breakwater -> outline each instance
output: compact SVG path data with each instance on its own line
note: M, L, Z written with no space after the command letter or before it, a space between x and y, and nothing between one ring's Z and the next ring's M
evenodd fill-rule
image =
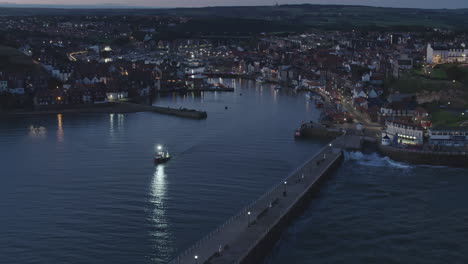
M307 207L312 194L317 191L320 183L339 165L343 158L342 142L350 142L343 135L331 142L311 158L251 204L247 206L221 226L207 235L191 247L175 258L171 263L210 263L214 264L221 263L259 263L274 245L284 229L287 228L288 224Z
M167 107L149 106L148 110L146 111L153 112L168 115L170 115L184 118L197 119L201 120L202 119L206 119L207 117L207 113L203 111L199 111L190 109L181 108L179 109Z

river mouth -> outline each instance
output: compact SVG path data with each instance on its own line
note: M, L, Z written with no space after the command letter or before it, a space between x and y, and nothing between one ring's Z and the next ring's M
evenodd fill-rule
M0 126L1 166L0 202L2 206L0 213L0 254L6 263L54 263L61 260L74 263L166 263L176 255L222 223L274 185L317 151L324 143L316 141L301 142L294 139L294 130L303 120L317 120L319 113L305 96L288 90L276 91L273 85L258 85L253 81L223 79L235 88L235 92L208 92L201 94L169 94L156 98L154 105L201 110L209 112L207 120L193 120L148 113L107 113L62 114L2 119ZM172 158L166 164L155 166L153 158L157 145L162 145L170 151Z
M319 113L305 96L285 89L276 92L273 85L259 85L252 81L222 79L236 88L234 92L177 95L169 94L156 98L155 105L187 108L208 111L207 120L192 120L148 113L106 114L100 113L70 114L9 118L0 122L0 159L2 168L0 190L0 254L4 263L165 263L253 201L319 150L326 142L294 140L294 131L303 121L317 120ZM465 224L468 214L463 203L465 199L468 170L395 164L370 151L365 150L353 158L348 155L343 164L325 184L304 215L292 225L269 258L270 263L337 263L398 262L447 263L466 263L468 229ZM160 144L167 148L173 157L166 164L155 166L153 159L155 148Z

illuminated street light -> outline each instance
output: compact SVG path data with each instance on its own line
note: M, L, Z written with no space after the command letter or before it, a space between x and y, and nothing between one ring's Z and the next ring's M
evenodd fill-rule
M197 264L198 256L196 254L194 257L195 260L195 264Z
M249 211L247 212L248 218L248 226L250 226L250 218L251 212Z

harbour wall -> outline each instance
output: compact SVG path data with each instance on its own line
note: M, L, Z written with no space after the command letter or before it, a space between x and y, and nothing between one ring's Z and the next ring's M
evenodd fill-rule
M464 152L445 152L425 151L402 149L397 148L389 146L385 146L379 145L379 149L382 154L387 156L393 160L403 162L414 164L437 166L462 167L468 167L468 153Z
M267 191L258 199L247 206L219 227L208 234L171 261L172 264L185 263L200 263L211 264L234 263L260 263L275 245L282 233L294 219L308 207L310 199L317 193L322 182L328 178L343 159L342 142L348 142L354 140L347 140L342 136L332 141L291 173L274 187Z
M340 165L345 156L341 153L316 180L304 191L290 207L286 213L281 217L277 221L271 228L256 244L239 262L242 264L253 264L262 263L266 256L271 253L272 250L280 239L285 230L289 227L292 222L304 213L304 212L310 205L311 200L317 195L323 182L329 178Z

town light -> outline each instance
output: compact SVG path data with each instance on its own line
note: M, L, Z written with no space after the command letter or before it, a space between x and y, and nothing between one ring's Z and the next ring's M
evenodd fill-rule
M162 146L160 145L158 145L157 148L159 151L162 150Z

